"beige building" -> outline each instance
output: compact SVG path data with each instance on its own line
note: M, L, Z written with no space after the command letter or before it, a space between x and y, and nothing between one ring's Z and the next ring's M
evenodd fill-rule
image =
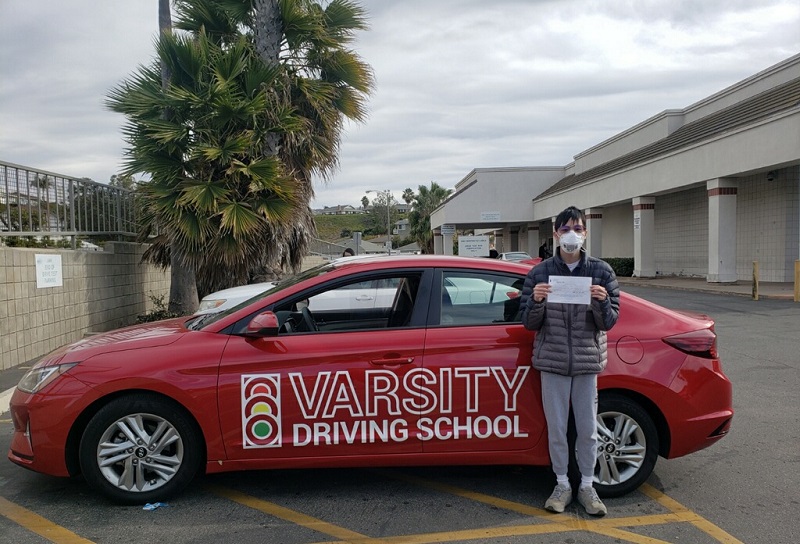
M678 275L705 276L709 282L728 282L752 278L753 261L758 261L762 281L793 281L795 261L800 258L800 53L681 110L666 110L575 156L567 166L475 169L459 182L454 193L430 218L439 254L452 249L452 236L441 236L442 224L477 233L493 232L498 251L526 251L536 257L540 245L552 236L552 219L567 206L574 205L585 210L590 234L586 247L590 254L600 257L634 257L635 276Z

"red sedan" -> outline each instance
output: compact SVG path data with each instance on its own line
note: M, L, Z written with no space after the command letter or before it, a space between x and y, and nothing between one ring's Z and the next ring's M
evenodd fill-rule
M117 502L142 504L176 494L198 473L275 468L459 464L549 464L538 373L531 368L533 334L520 324L520 290L529 266L495 260L432 256L397 256L334 262L305 272L228 311L134 326L83 339L46 356L22 379L11 400L14 433L8 458L21 466L58 477L82 473L89 484ZM609 335L609 363L599 380L599 443L595 482L602 496L617 496L636 489L651 474L658 456L673 458L710 446L727 433L732 417L731 384L722 371L711 318L675 312L623 293L619 322ZM354 308L345 289L358 282L370 282L395 291L393 296Z

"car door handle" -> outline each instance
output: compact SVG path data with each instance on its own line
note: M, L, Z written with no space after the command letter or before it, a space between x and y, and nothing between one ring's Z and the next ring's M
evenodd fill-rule
M401 358L387 358L372 360L371 363L375 365L401 365L410 364L414 361L414 357L403 357Z
M367 301L372 300L375 298L373 296L367 295L360 295L355 297L355 300L360 301Z

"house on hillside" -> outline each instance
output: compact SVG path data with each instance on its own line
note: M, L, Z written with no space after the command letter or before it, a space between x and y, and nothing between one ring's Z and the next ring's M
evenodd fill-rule
M410 232L410 223L408 219L401 219L394 222L393 234L397 235L403 238L408 236Z
M327 206L320 210L321 209L314 210L314 213L320 215L350 215L359 214L363 213L363 210L354 207L350 205L338 205L329 207Z

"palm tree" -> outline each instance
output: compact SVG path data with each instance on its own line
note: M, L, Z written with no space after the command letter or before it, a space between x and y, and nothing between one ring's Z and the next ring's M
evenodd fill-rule
M313 194L312 175L329 176L335 166L344 117L359 121L364 119L364 98L372 87L372 74L354 53L344 48L355 30L364 28L361 10L346 0L333 1L326 8L307 0L181 0L176 3L176 34L161 33L157 56L169 75L169 84L162 89L162 71L156 62L113 90L108 99L109 107L129 117L125 135L131 145L125 173L147 172L152 180L141 185L141 194L149 204L140 234L153 242L147 258L166 265L178 250L188 268L196 271L201 293L246 282L257 267L298 268L315 231L309 203ZM258 45L260 35L278 36L278 49Z
M412 210L408 216L411 237L416 241L423 253L430 254L434 253L433 239L430 222L430 216L433 211L444 202L453 190L443 188L435 182L431 182L430 188L420 185L412 206Z
M403 201L407 204L411 204L414 201L415 195L411 188L406 188L403 192L402 197Z

